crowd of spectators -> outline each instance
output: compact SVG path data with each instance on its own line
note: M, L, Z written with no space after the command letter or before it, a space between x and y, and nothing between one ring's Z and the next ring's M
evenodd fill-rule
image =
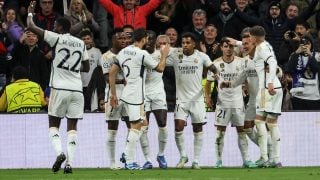
M185 32L191 32L195 34L198 40L198 49L208 54L212 61L221 56L219 45L220 40L224 37L241 40L243 29L256 25L264 26L267 34L266 39L272 46L276 54L278 64L284 73L282 78L283 88L287 99L284 104L284 110L320 110L319 76L320 50L320 17L319 0L174 0L37 0L36 12L34 19L35 24L44 29L53 31L55 19L62 16L69 18L72 25L71 34L84 40L88 37L91 41L86 43L88 50L95 46L95 51L91 63L92 69L89 74L84 74L84 87L86 98L86 111L99 111L98 103L104 95L100 88L106 86L98 83L103 77L99 68L98 57L112 47L111 36L116 29L123 28L127 32L132 32L134 28L142 27L154 31L157 35L164 34L169 35L171 47L180 47L180 35ZM44 41L26 28L27 8L31 0L0 0L0 88L2 94L5 86L10 83L13 69L18 66L24 66L28 73L28 79L39 84L46 93L50 76L51 62L53 58L52 50ZM163 75L169 110L173 107L175 100L175 84L173 68L167 67ZM97 96L92 109L91 101L93 93ZM84 30L88 32L81 35ZM128 43L133 40L129 38ZM86 92L88 88L91 92Z

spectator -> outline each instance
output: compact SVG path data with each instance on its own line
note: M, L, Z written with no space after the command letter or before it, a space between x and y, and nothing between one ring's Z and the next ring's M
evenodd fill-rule
M283 42L284 38L283 36L285 32L289 30L294 29L295 25L298 20L306 21L312 14L312 12L319 0L312 0L312 1L309 8L296 17L291 19L285 16L283 11L281 8L281 4L277 1L273 1L269 4L268 9L268 11L266 15L261 17L262 18L258 18L251 16L249 16L242 12L237 10L236 13L241 19L243 21L250 26L256 25L260 25L265 28L266 34L266 39L272 46L274 51L277 58L279 58L280 51L279 51L281 43Z
M122 28L123 26L128 24L134 27L134 29L139 28L146 28L146 17L156 9L160 4L162 0L151 0L143 6L139 6L135 5L135 0L123 0L123 5L118 5L114 3L110 0L98 0L101 4L113 17L114 28Z
M178 33L176 29L172 27L169 27L165 32L165 34L169 37L170 41L170 46L173 47L177 47L179 46L178 39Z
M149 16L147 26L148 24L148 29L150 29L154 31L158 34L163 34L167 28L172 27L181 32L183 26L188 23L188 18L186 18L186 14L188 13L188 9L182 4L182 0L165 0L164 2L154 13Z
M88 110L92 111L90 112L101 111L100 103L101 97L104 103L105 88L106 86L105 78L104 78L101 66L97 66L93 71L90 81L88 85L87 90L85 93L85 97L88 98L89 107L91 108L87 109Z
M4 21L2 24L2 31L6 33L7 40L6 43L8 53L7 57L10 59L12 58L11 55L12 49L14 48L14 44L18 41L19 41L20 37L22 36L24 27L22 22L21 22L19 14L17 13L15 9L11 8L9 8L5 10L4 15Z
M111 43L109 36L108 36L112 29L108 20L107 12L106 11L97 0L96 0L94 1L93 2L93 16L94 20L98 23L100 31L99 32L95 39L95 43L97 47L102 51L100 52L106 52Z
M93 36L89 29L88 29L80 32L80 37L84 42L86 46L89 57L89 60L90 68L89 72L81 72L81 76L83 89L85 102L85 107L84 105L85 110L91 110L90 103L91 99L90 101L91 94L88 94L87 91L88 86L91 78L92 78L93 72L94 71L96 67L100 65L99 62L101 56L101 52L98 48L94 47L93 38Z
M50 30L48 31L53 31L54 27L54 22L61 16L53 10L54 2L53 0L40 0L40 4L39 2L40 7L40 11L36 13L36 14L33 18L33 20L35 24L43 29ZM47 60L51 60L47 62L50 71L51 67L51 61L53 58L51 49L49 45L43 41L42 40L38 42L38 44L40 49L44 54Z
M205 53L209 56L212 61L222 56L222 52L219 49L219 43L216 39L218 33L218 29L212 24L208 24L205 26L204 33L204 37L200 43L200 47L201 51ZM204 73L207 74L207 72Z
M315 53L313 47L312 38L307 35L302 37L298 49L291 55L288 63L286 67L286 72L290 78L288 80L292 82L292 87L290 91L292 95L292 104L293 110L320 110L320 100L319 83L318 76L319 66L315 57Z
M71 22L71 27L70 32L71 34L79 37L79 34L83 29L88 28L93 32L99 31L99 26L95 21L92 14L87 8L83 0L71 0L70 6L68 11L66 15L65 13L65 17Z
M209 20L209 23L214 24L215 26L218 30L218 34L216 38L219 42L220 41L222 37L229 37L237 39L240 39L240 34L242 30L242 29L246 27L244 23L232 12L233 8L230 7L229 1L225 0L221 0L220 3L220 10L218 14Z
M0 101L0 111L4 111L12 113L30 113L37 112L41 111L42 107L46 105L46 102L44 98L44 93L39 84L28 80L28 73L26 69L22 66L18 66L12 70L12 75L13 73L12 79L12 83L6 86L4 92L1 96Z
M257 17L258 15L249 5L249 0L235 0L235 3L239 11L240 10L242 12L243 12L249 15L250 16L252 16Z
M278 63L279 66L283 68L288 61L289 60L289 56L298 48L301 40L301 37L304 35L310 35L310 39L312 37L310 33L310 26L308 22L304 21L299 21L296 23L295 30L293 31L288 30L290 31L285 32L284 36L284 40L281 45L279 51L282 53L279 53L279 55L277 59ZM314 50L317 50L319 46L314 43L316 42L314 38L312 38L312 43L313 41L314 47L313 45Z
M29 30L27 29L24 33L20 39L15 45L15 47L12 52L12 58L13 56L12 63L13 67L17 66L21 66L25 67L27 71L28 77L31 81L38 83L41 87L43 89L45 89L48 85L50 72L47 66L46 60L43 53L41 51L37 45L38 41L38 36Z
M203 34L205 26L207 22L206 12L204 10L200 9L197 9L193 11L192 18L192 24L190 24L186 26L183 28L183 32L189 32L193 33L196 37L197 44L203 37Z

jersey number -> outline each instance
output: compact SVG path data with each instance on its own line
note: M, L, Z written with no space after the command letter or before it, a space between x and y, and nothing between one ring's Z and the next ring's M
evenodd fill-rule
M131 60L131 58L126 59L122 64L122 67L125 77L128 77L130 74L130 69L128 65L126 65L126 62Z
M71 54L69 49L65 48L63 48L58 51L58 53L66 52L64 53L66 54L62 60L58 65L57 67L60 68L67 70L68 70L78 73L80 70L80 66L78 67L79 64L81 60L82 53L79 51L75 51ZM65 63L70 59L71 56L78 56L78 57L74 65L72 65L71 69L69 65L70 64Z
M220 118L224 119L225 117L226 111L220 109L218 113L217 117Z

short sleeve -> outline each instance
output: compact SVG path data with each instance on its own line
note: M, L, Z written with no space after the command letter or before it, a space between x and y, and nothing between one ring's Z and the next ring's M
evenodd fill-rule
M144 56L144 60L143 63L147 68L152 69L156 68L156 67L158 64L158 62L154 60L150 54L146 52L142 55Z
M57 42L59 39L59 34L49 31L45 30L44 33L44 40L52 47L54 47L57 43Z

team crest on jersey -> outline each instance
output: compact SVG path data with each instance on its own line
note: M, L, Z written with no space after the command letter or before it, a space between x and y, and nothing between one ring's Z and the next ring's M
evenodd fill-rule
M194 63L198 63L198 59L194 59Z
M220 63L220 68L224 68L224 63Z

